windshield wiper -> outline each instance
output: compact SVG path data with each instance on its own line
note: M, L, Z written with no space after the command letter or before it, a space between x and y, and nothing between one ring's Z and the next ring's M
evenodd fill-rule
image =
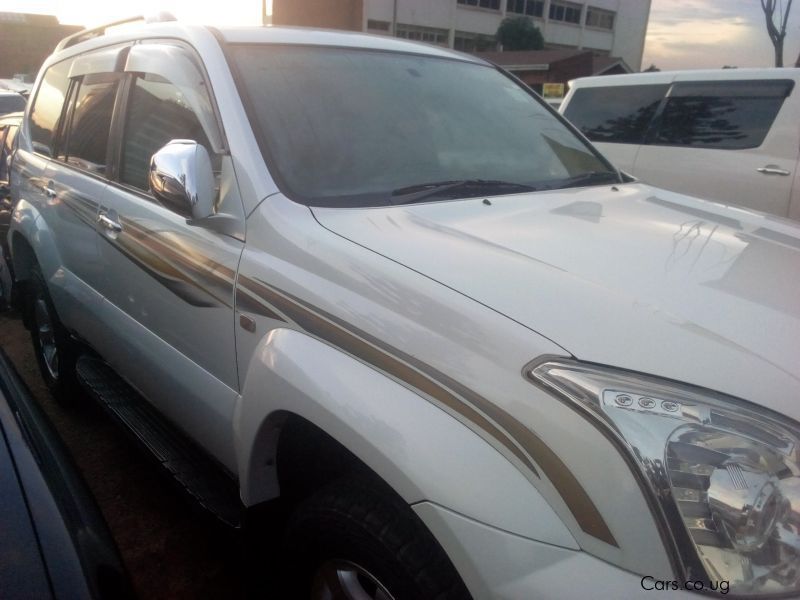
M575 187L579 187L612 183L623 183L619 173L615 171L591 171L571 177L556 181L546 187L546 189L561 189Z
M393 204L407 204L421 201L425 199L444 194L446 192L459 192L451 197L464 197L464 191L476 197L487 193L495 193L519 191L534 191L538 188L531 185L498 180L472 179L465 180L451 180L438 182L419 184L397 189L392 192Z

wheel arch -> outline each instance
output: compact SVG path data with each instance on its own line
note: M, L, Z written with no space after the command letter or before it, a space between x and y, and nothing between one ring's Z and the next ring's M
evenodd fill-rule
M289 328L272 330L259 344L248 368L234 423L242 500L250 507L281 495L281 438L287 424L303 420L326 435L382 480L408 504L424 501L436 503L482 522L538 540L577 549L574 538L534 486L509 460L473 431L420 394L340 350L298 331Z

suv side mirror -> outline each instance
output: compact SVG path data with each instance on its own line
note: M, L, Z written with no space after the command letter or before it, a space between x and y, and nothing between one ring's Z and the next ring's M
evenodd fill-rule
M214 173L210 157L205 147L191 140L179 140L171 140L151 157L148 179L150 190L157 200L172 210L195 221L205 219L214 214L214 202L216 194Z

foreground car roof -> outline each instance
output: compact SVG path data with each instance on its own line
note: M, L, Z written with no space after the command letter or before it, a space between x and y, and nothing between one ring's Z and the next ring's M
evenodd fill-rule
M458 59L481 64L485 61L472 56L436 46L386 36L372 35L362 33L298 27L228 27L217 29L226 41L233 43L258 43L312 45L353 48L358 48L411 53Z

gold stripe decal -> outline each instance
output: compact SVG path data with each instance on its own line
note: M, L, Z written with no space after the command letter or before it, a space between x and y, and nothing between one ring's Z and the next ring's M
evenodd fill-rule
M373 367L388 374L431 398L450 413L507 450L536 478L541 478L532 460L541 468L561 496L582 530L593 537L616 547L617 542L588 494L558 456L537 436L528 428L485 398L428 365L286 292L281 291L262 281L240 275L238 280L239 296L244 292L268 303L277 311L285 315L303 330L345 351Z

